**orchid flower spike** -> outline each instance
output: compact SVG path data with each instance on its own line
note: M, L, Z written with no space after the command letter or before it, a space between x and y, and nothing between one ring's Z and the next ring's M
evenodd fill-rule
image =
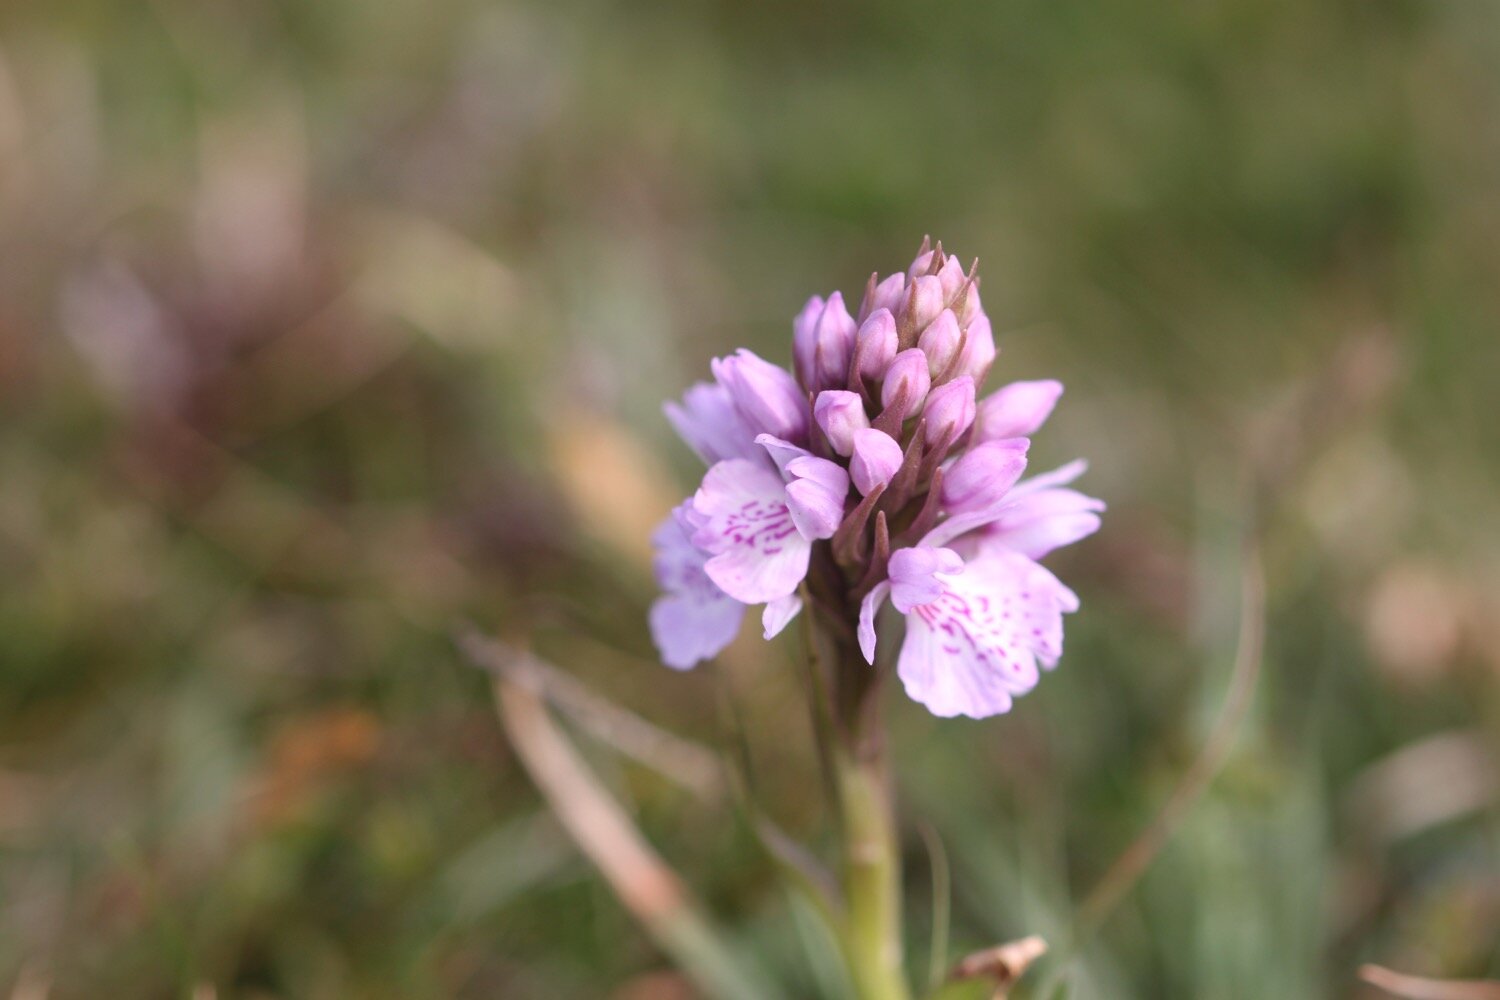
M665 410L671 425L708 467L700 488L665 520L654 535L656 573L665 594L651 607L650 629L666 665L682 670L716 655L736 637L746 605L763 605L762 632L770 639L800 613L805 593L814 596L813 626L856 635L863 658L876 664L879 612L888 602L905 621L895 670L908 695L938 716L984 717L1008 711L1062 656L1063 616L1078 609L1078 597L1037 560L1098 530L1104 504L1069 485L1085 471L1082 461L1024 480L1030 444L1058 402L1063 386L1052 380L1015 381L984 397L979 393L997 354L992 328L979 297L977 269L944 252L925 247L907 270L871 278L853 316L840 293L811 297L793 323L791 371L743 350L712 363L713 382L698 384Z

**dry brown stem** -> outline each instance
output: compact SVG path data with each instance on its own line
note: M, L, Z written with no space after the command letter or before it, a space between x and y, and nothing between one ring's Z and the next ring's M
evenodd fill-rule
M1392 995L1410 1000L1500 1000L1500 982L1469 980L1443 980L1417 977L1396 972L1378 965L1366 964L1359 969L1359 977L1364 981Z

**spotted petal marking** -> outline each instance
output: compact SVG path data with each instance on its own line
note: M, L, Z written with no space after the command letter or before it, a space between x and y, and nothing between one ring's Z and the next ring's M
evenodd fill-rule
M760 463L739 459L720 462L710 469L693 501L693 518L697 526L691 541L712 556L703 567L708 577L728 595L746 604L768 603L792 594L807 572L812 544L799 533L789 510L783 481L772 469Z
M907 631L897 669L909 696L943 718L959 715L980 718L1009 711L1013 700L1037 684L1039 664L1050 668L1062 654L1062 612L1076 610L1077 598L1043 567L1016 553L995 550L980 554L958 575L939 575L945 587L939 599L913 608L907 616Z

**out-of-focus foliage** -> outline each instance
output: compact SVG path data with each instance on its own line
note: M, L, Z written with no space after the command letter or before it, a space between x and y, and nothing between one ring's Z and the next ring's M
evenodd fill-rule
M952 860L954 953L1033 932L1058 940L1076 902L1172 790L1221 702L1235 626L1237 562L1254 478L1270 588L1266 674L1229 767L1153 869L1072 966L1073 998L1358 997L1351 970L1363 959L1439 976L1500 974L1500 239L1500 7L1406 0L961 0L951 3L564 3L53 0L0 12L0 991L19 997L679 997L686 990L556 829L501 738L484 679L456 655L449 634L462 619L531 647L608 697L689 738L717 745L731 704L750 734L758 796L781 824L816 843L824 832L791 640L736 645L717 668L672 675L655 664L646 632L650 527L694 483L657 407L738 344L780 357L802 299L902 264L928 230L981 264L1002 353L995 378L1062 377L1069 395L1032 454L1041 466L1090 455L1089 491L1112 503L1104 532L1059 560L1083 598L1062 666L1009 716L982 724L937 722L893 692L889 704L904 800L914 967L925 969L929 886L919 818L931 823ZM697 795L587 738L582 744L661 850L796 997L818 995L817 950L724 795Z

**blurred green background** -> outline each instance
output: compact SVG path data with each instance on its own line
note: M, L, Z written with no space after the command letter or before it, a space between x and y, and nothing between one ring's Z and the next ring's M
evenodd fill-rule
M1033 932L1058 940L1077 902L1172 791L1223 701L1237 624L1239 545L1257 495L1269 589L1266 671L1228 767L1156 864L1072 966L1074 998L1370 998L1353 973L1364 960L1438 976L1500 977L1500 5L1469 0L976 0L858 3L52 0L0 13L0 997L676 998L692 995L551 820L501 734L485 678L455 653L450 631L462 619L535 650L617 704L712 748L730 715L744 718L762 802L787 829L826 843L790 638L767 646L750 630L715 668L677 676L656 665L647 632L650 528L696 474L658 409L739 344L782 362L802 300L904 265L926 232L980 264L1002 354L992 379L1061 377L1069 394L1032 452L1038 468L1089 456L1086 488L1112 505L1102 533L1051 562L1082 597L1062 666L1010 715L983 723L940 722L888 691L903 804L913 967L925 969L931 905L923 822L943 841L954 872L953 953ZM816 950L722 788L633 763L576 728L582 749L721 921L797 998L823 995Z

